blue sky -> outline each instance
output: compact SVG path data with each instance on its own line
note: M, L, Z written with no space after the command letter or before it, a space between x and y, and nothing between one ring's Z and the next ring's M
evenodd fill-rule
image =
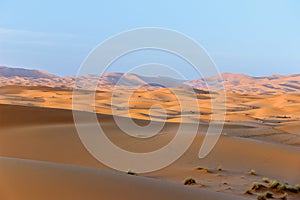
M260 76L272 74L291 74L300 73L300 1L253 0L245 1L170 1L161 1L157 0L147 1L79 1L30 1L0 0L0 64L10 66L41 69L53 73L61 75L73 75L91 50L99 43L114 34L131 29L141 27L159 27L177 30L191 37L201 44L208 52L217 65L221 72L243 73L256 76Z

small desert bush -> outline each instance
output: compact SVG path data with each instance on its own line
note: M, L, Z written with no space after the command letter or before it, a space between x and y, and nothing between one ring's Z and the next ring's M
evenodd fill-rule
M270 182L269 178L265 177L261 180L266 183L270 183Z
M253 193L254 192L250 189L249 188L246 192L245 190L245 194L247 194L252 195Z
M285 193L278 198L282 200L287 200L288 195L289 194Z
M267 200L267 198L262 194L261 194L257 196L257 200Z
M127 173L127 174L132 175L136 175L138 174L132 171L130 169Z
M279 184L277 187L277 191L280 192L284 192L287 188L285 184Z
M294 193L298 193L299 191L297 187L295 186L291 186L289 184L286 188L287 191Z
M298 184L294 186L298 189L298 192L300 192L300 184Z
M218 167L218 171L223 171L223 169L222 165L219 165Z
M208 169L210 168L198 167L195 169L203 171L207 173L208 173L212 172Z
M257 182L253 182L251 189L252 190L256 191L257 190L261 189L262 188L267 188L262 184Z
M273 194L274 195L272 192L268 191L267 191L264 193L262 194L267 198L273 198Z
M293 193L297 193L300 192L299 190L300 186L298 185L293 186L286 184L278 182L280 181L274 180L269 183L269 187L272 189L276 189L278 193L279 192L283 192L288 191Z
M269 191L267 191L263 193L259 195L258 195L257 199L260 200L265 200L269 198L273 198L273 193Z
M196 180L192 178L187 178L186 180L185 178L184 185L192 185L196 184Z
M274 189L278 187L280 184L277 180L274 180L270 182L270 188Z
M256 175L256 171L253 169L252 168L249 172L250 175Z

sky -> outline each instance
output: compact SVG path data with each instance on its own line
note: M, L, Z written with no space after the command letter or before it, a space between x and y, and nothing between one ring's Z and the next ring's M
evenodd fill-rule
M162 0L140 1L118 1L114 0L106 1L32 1L0 0L0 65L33 69L39 69L62 76L76 74L79 67L92 50L100 43L111 36L127 30L144 27L157 27L175 30L192 38L200 44L208 53L217 66L220 72L242 73L254 76L262 76L274 74L300 74L300 1L279 0L219 1L176 1ZM130 62L124 64L119 71L126 71ZM187 76L193 79L195 75L191 72ZM180 63L173 62L172 64L180 66Z

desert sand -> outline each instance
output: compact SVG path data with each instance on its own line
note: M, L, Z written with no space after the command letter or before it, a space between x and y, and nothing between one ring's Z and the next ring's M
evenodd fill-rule
M300 194L289 191L277 192L276 189L269 189L269 184L261 180L266 177L270 180L276 180L290 187L300 183L300 137L299 132L300 106L300 96L298 92L267 94L253 94L227 93L227 111L225 125L222 136L213 150L205 159L198 159L198 153L211 116L210 101L211 96L200 90L196 90L201 115L196 115L193 105L183 109L188 112L180 112L176 98L168 88L164 88L149 90L142 89L135 91L130 100L130 115L138 124L147 124L149 119L159 122L161 113L154 111L149 114L149 108L156 103L163 106L168 114L167 122L160 134L146 140L133 139L121 131L116 125L112 116L112 108L118 117L129 117L123 108L126 101L124 97L128 91L121 89L115 93L118 104L111 106L111 100L112 94L110 90L104 89L96 94L96 108L82 107L97 113L98 120L110 139L124 149L137 152L145 152L154 150L165 145L174 137L180 121L180 116L184 114L187 123L191 123L200 117L199 131L192 145L182 157L171 165L161 170L134 176L108 168L90 155L81 142L75 128L72 113L72 90L42 86L3 86L0 91L0 157L0 199L7 199L108 199L141 199L172 199L256 199L258 195L267 190L274 192L274 198L280 198L286 192L289 199L300 199ZM251 191L251 195L245 193L255 182L259 182L265 186ZM189 177L195 178L196 184L185 186L183 181ZM183 88L171 88L182 94L187 102L190 97L186 96ZM88 92L82 92L84 99Z

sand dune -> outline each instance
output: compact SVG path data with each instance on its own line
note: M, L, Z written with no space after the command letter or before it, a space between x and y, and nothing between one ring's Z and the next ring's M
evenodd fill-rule
M300 183L300 136L299 132L300 108L299 75L285 76L276 75L265 77L252 77L240 74L223 74L227 99L220 99L224 93L220 92L208 93L202 79L188 82L160 77L144 77L132 74L126 74L121 81L121 86L112 90L113 86L119 81L123 74L119 73L111 73L102 76L95 94L95 105L87 101L93 94L87 90L79 90L76 100L76 110L88 117L79 126L91 127L96 125L88 120L90 115L96 113L98 120L109 139L124 150L136 152L147 152L156 150L168 144L174 137L180 123L189 126L199 120L198 134L190 147L181 158L171 165L158 171L131 176L123 172L116 172L95 159L87 150L80 140L75 128L72 112L73 93L71 89L74 83L75 77L53 77L49 74L38 71L29 71L18 69L22 76L15 76L17 72L0 66L0 199L16 200L49 199L201 199L256 199L258 195L267 190L273 192L274 199L279 199L284 193L270 187L262 179L267 176L270 180L277 180L289 187ZM198 159L198 153L212 116L218 116L218 124L222 118L220 114L225 108L212 109L211 100L226 104L226 116L222 135L212 152L205 159ZM156 135L146 139L134 138L124 133L117 125L113 117L120 119L132 118L138 125L148 126L150 118L156 126L164 122L164 112L166 119L163 129ZM254 181L263 184L263 189L256 189L244 194L251 187ZM300 193L285 190L291 200L300 199ZM150 84L152 80L168 82L172 88L166 88L156 84ZM189 177L195 178L196 184L184 186L183 181ZM215 77L209 77L216 91L221 82ZM192 84L194 93L189 93L184 84ZM87 77L79 77L80 81L90 86ZM89 75L88 78L98 81L95 76ZM144 86L132 89L137 84L143 84ZM134 169L134 163L130 163L130 169Z
M0 170L0 176L1 180L0 185L1 189L0 198L10 200L38 200L42 199L47 200L59 199L68 200L80 200L87 199L91 200L102 199L120 199L124 200L153 199L185 199L189 200L204 199L202 200L211 199L229 199L242 199L236 197L194 188L181 186L176 184L169 183L155 179L146 178L127 175L114 172L74 166L18 159L14 159L2 157L0 160L1 169Z
M274 75L262 77L254 77L243 74L225 73L218 75L192 80L178 80L173 78L157 76L148 77L136 74L111 72L100 76L93 75L75 76L60 77L49 73L37 70L31 70L20 68L12 68L0 66L0 86L14 85L23 86L47 86L52 88L73 89L75 82L76 81L86 89L92 89L93 84L90 83L96 81L98 85L97 89L100 91L104 89L111 89L113 86L118 85L126 88L136 86L142 86L148 89L184 87L191 87L207 91L208 89L207 83L209 83L210 88L209 89L213 91L223 91L223 84L227 92L243 94L286 94L299 92L300 88L300 74L282 76L284 75Z
M234 194L238 199L246 198L253 199L256 195L245 195L244 192L256 181L260 181L264 176L294 184L300 183L300 148L287 145L282 145L226 136L222 136L215 148L207 158L200 160L197 156L203 137L200 131L193 144L183 157L170 166L159 171L139 175L146 178L134 178L115 172L107 172L108 168L96 160L89 154L80 141L73 124L71 111L59 109L39 108L20 106L0 105L1 114L0 121L0 155L12 158L19 158L51 162L45 163L4 158L1 159L1 178L4 190L1 194L5 194L14 199L38 199L45 195L45 199L61 194L64 199L75 198L74 191L79 200L82 193L93 199L105 196L114 199L116 187L123 194L122 199L132 199L139 198L139 191L152 197L158 198L162 196L167 199L186 199L178 197L182 195L189 199L227 199L224 193ZM109 138L122 148L133 151L149 151L163 145L171 140L177 128L177 123L168 123L160 134L148 140L134 140L124 134L121 130L117 128L110 115L98 115L99 119L105 130L109 130L108 134ZM191 190L183 186L183 180L191 176L198 181ZM226 130L245 130L244 126L228 124ZM247 173L253 168L258 175L252 176ZM290 192L289 199L296 199L300 197ZM180 184L175 185L152 179L159 179ZM210 172L195 169L198 167L208 168ZM31 178L30 184L24 185L24 180ZM51 193L57 186L59 193ZM222 165L223 171L218 171L218 165ZM31 192L32 188L38 188L37 192ZM52 164L51 163L70 164L68 165ZM88 167L93 169L83 168L74 166ZM136 191L137 186L143 188ZM177 193L169 192L176 189ZM138 123L147 123L147 121L141 121ZM128 184L132 180L132 185Z
M161 121L163 112L159 107L152 107L154 105L161 105L165 110L168 122L180 122L182 118L187 122L193 123L200 118L201 122L206 123L211 119L211 99L217 98L219 94L207 94L202 91L196 91L197 101L200 109L194 104L189 102L195 102L193 97L183 88L163 88L152 90L142 88L132 92L121 88L112 91L108 89L96 92L95 103L95 107L86 103L86 99L90 97L91 93L87 91L81 93L77 103L81 104L80 110L86 110L109 115L113 113L117 116L129 117L137 119ZM300 106L299 93L280 94L250 95L231 93L227 92L226 109L226 125L238 125L244 127L248 127L247 131L232 129L230 131L224 130L227 134L242 137L248 137L270 141L274 141L298 145L300 144L300 140L297 128L300 117ZM21 86L6 86L0 88L0 103L7 104L33 106L51 108L72 109L72 91L64 89L52 88L41 86L27 87ZM178 100L173 91L181 95L181 99L184 103L180 106ZM151 108L151 113L148 111Z
M274 75L263 77L253 77L242 74L224 73L219 76L206 77L206 79L200 79L189 81L186 83L196 88L207 88L207 82L210 83L211 89L216 91L222 89L222 84L224 84L226 91L235 93L244 94L274 94L295 92L299 92L300 86L300 74L286 76L278 75ZM220 78L221 75L222 81Z

